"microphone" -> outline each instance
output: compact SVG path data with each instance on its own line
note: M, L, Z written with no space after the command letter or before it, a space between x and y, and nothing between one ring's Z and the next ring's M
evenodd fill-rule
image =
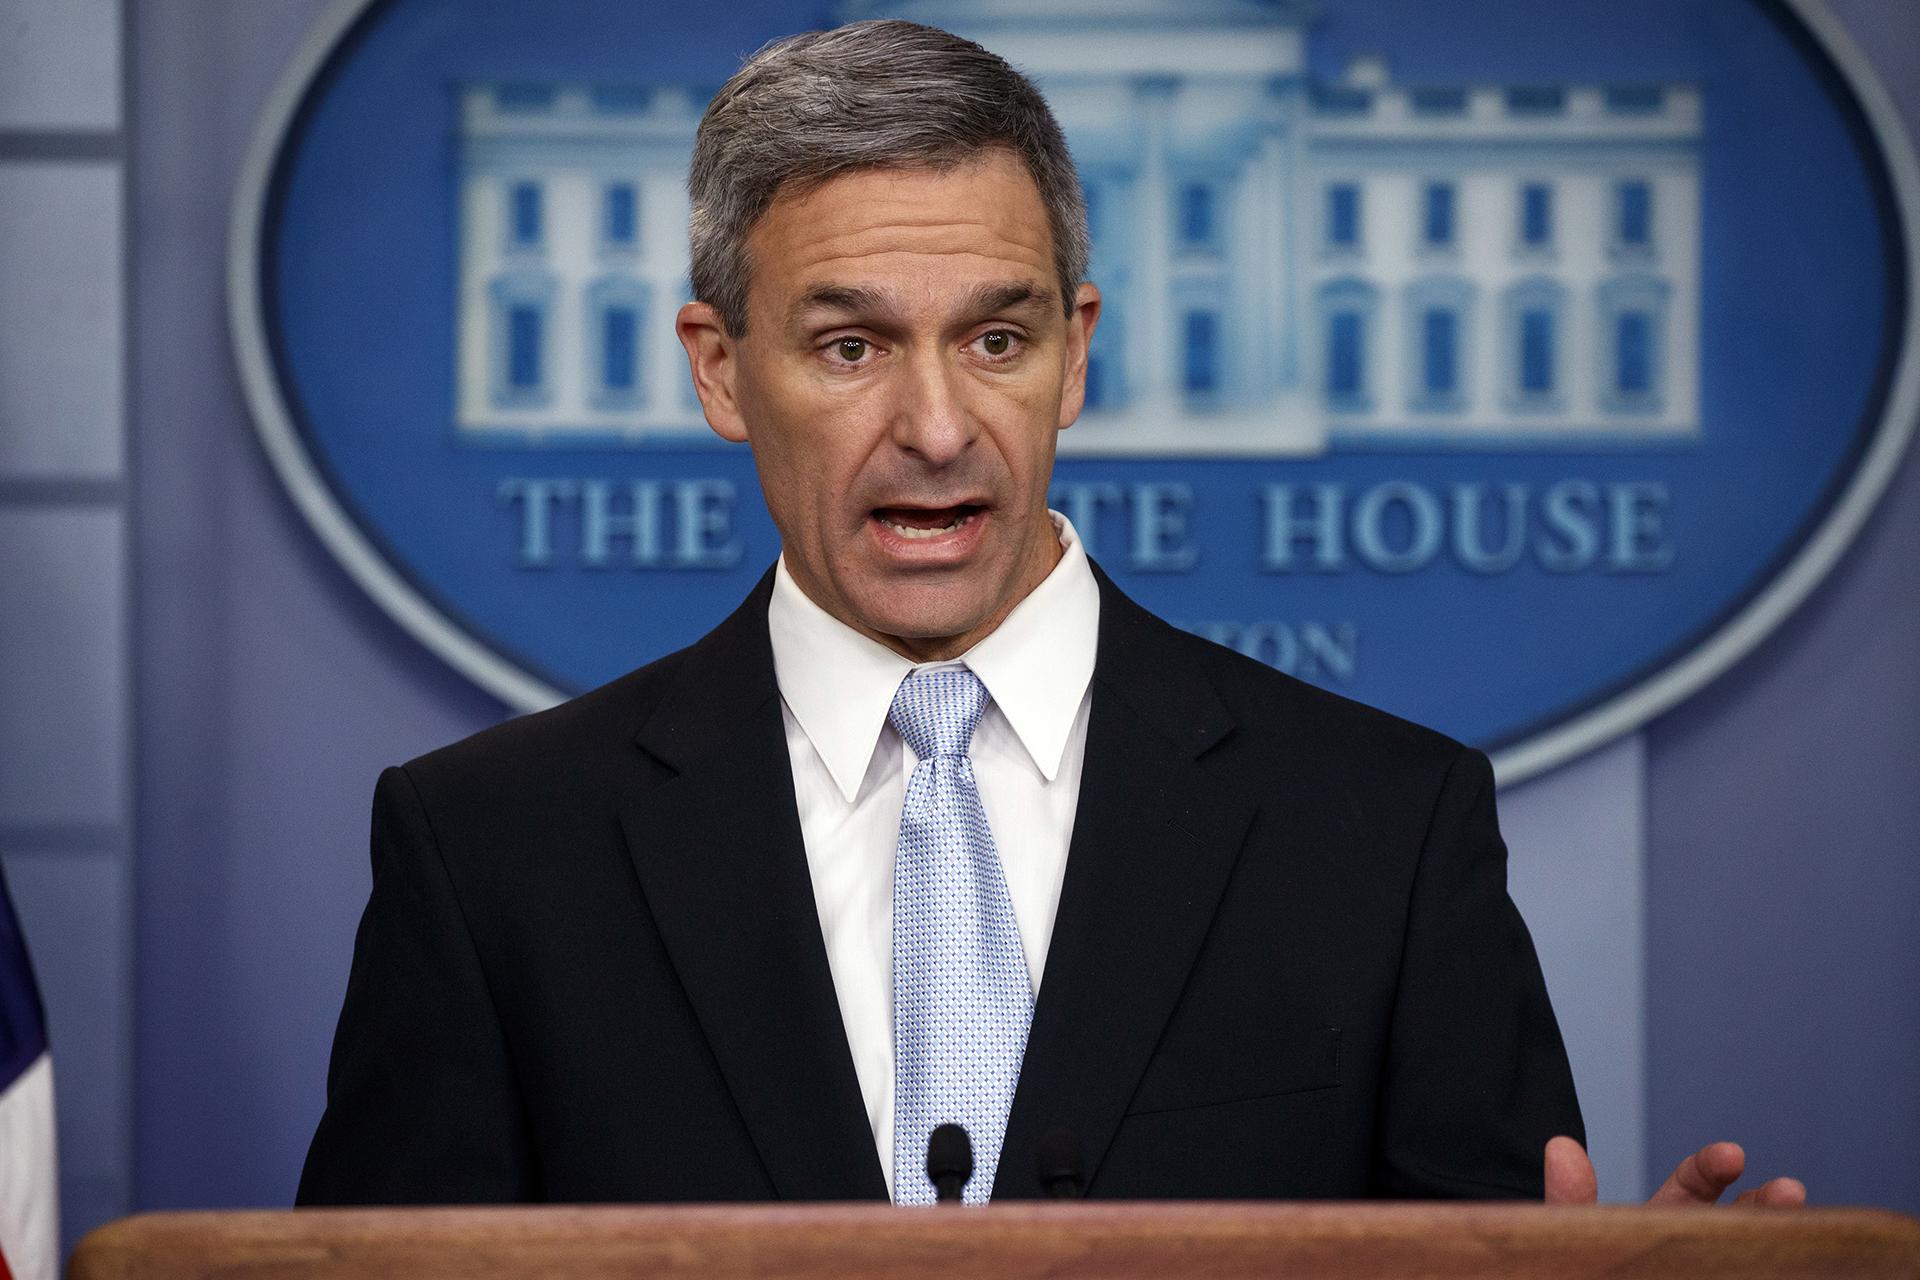
M926 1172L936 1191L937 1202L961 1202L964 1186L972 1176L974 1163L970 1138L963 1126L953 1123L944 1123L933 1129L929 1138L926 1162Z
M1041 1137L1038 1146L1038 1169L1040 1184L1047 1194L1056 1199L1080 1198L1084 1193L1085 1171L1079 1142L1073 1131L1064 1126L1054 1126Z

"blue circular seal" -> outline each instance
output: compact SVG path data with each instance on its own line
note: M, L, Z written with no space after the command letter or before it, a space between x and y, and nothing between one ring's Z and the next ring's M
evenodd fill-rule
M881 15L931 22L982 42L1037 79L1069 136L1087 194L1104 311L1090 363L1088 411L1061 439L1052 498L1123 588L1176 623L1339 691L1491 749L1505 781L1555 765L1673 705L1753 647L1834 564L1891 475L1920 406L1913 318L1920 179L1886 93L1818 0L1567 0L1551 6L1382 0L1066 0L1042 13L1010 0L852 0L811 13L763 2L690 12L604 0L529 6L432 0L346 0L316 28L265 111L235 203L229 286L236 352L263 444L302 512L358 582L416 637L515 708L544 706L692 641L736 603L779 551L747 453L707 432L672 327L687 290L685 170L703 104L749 51L786 32Z

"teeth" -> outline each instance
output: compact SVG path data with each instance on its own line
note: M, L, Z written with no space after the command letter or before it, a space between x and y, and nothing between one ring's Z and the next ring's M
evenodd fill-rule
M912 540L931 538L955 531L966 521L966 516L960 516L947 526L934 528L925 528L906 526L881 517L882 523L902 537Z

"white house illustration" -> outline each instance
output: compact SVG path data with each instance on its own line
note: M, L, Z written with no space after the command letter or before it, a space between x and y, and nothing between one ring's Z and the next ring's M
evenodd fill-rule
M1681 83L1395 85L1384 60L1357 58L1336 82L1314 78L1307 61L1314 6L1305 0L969 0L851 0L839 17L900 16L945 27L992 48L1039 81L1068 136L1086 189L1095 247L1091 275L1106 300L1091 364L1088 412L1060 441L1062 455L1299 456L1338 448L1598 445L1689 438L1699 431L1700 91ZM685 174L704 93L679 86L488 84L464 90L457 419L466 442L671 443L706 437L672 322L687 293Z

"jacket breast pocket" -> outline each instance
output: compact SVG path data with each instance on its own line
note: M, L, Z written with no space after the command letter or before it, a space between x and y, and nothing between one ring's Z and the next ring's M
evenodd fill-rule
M1331 1027L1281 1029L1266 1027L1241 1032L1205 1045L1165 1045L1154 1057L1127 1111L1131 1116L1174 1111L1336 1087L1340 1082L1340 1029Z

